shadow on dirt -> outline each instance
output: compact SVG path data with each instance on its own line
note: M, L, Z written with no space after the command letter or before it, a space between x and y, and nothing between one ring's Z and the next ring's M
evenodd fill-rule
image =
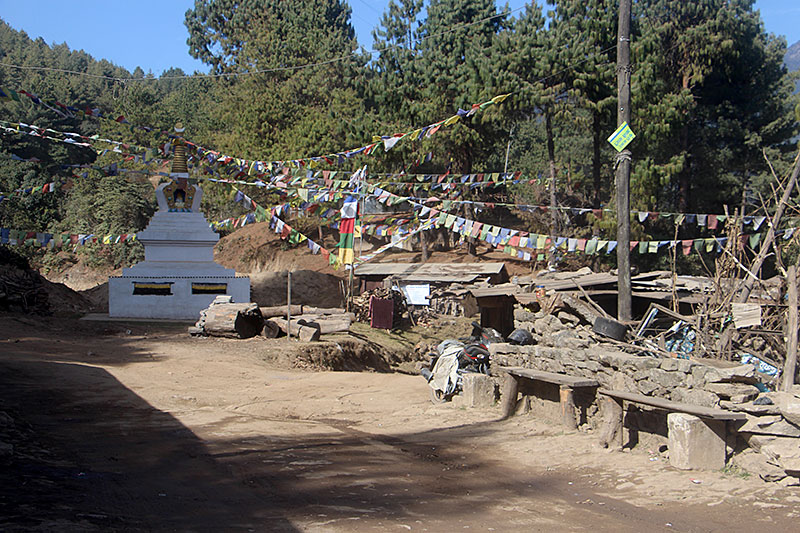
M337 527L360 520L425 521L429 527L444 527L449 523L480 523L489 505L495 505L497 494L529 499L555 479L505 471L470 455L470 439L496 430L489 424L392 437L375 436L354 430L341 421L312 421L320 428L309 437L286 439L267 434L241 439L222 439L204 442L170 414L157 410L102 369L78 363L38 361L32 356L19 358L0 356L0 409L10 416L0 428L0 441L14 445L14 452L4 458L0 484L0 529L91 530L249 530L296 531L298 521L304 529L342 521ZM131 358L122 345L117 355Z

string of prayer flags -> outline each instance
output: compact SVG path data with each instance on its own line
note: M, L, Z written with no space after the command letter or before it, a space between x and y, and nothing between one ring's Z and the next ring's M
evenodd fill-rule
M341 209L341 220L339 224L340 241L339 244L339 263L347 265L352 265L354 261L354 254L353 249L355 225L358 214L358 201L356 197L352 196L348 196L345 200Z
M40 232L0 228L0 244L11 246L26 246L54 248L61 248L67 246L81 246L89 244L99 244L110 245L136 241L136 234L108 234L102 235L79 233L64 233L56 234L45 232Z

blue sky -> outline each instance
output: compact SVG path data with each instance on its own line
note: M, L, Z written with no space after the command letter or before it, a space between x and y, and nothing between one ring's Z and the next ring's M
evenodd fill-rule
M177 66L188 72L207 70L205 66L189 56L186 44L187 32L183 23L185 11L194 5L194 0L141 0L131 1L109 0L0 0L0 17L17 30L23 30L32 38L42 37L48 44L59 44L65 42L73 49L82 49L98 59L104 58L131 71L138 66L159 76L167 68ZM761 12L767 31L786 36L789 45L800 40L800 0L757 0L756 6ZM353 11L352 19L360 44L371 49L372 42L371 31L377 24L389 0L349 0ZM507 0L511 9L521 8L527 3L523 0ZM498 0L498 5L503 5L505 0Z

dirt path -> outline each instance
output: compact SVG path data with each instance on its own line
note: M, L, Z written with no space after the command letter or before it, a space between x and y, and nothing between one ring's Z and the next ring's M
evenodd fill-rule
M498 422L499 411L462 409L454 405L432 406L421 378L396 374L290 372L263 363L272 345L263 340L191 339L179 328L85 324L72 321L40 321L5 316L0 319L0 408L14 419L0 439L15 444L15 453L0 474L0 530L328 531L751 531L755 530L796 531L798 492L723 473L678 472L644 450L626 454L601 451L590 434L567 434L528 415Z

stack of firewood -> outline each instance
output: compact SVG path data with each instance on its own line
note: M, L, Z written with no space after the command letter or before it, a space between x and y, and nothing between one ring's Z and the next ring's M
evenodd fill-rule
M395 289L381 288L377 288L363 293L353 298L351 304L351 308L357 321L366 323L370 323L369 308L370 298L373 296L377 298L393 300L393 327L396 328L400 327L402 323L402 318L407 309L405 298L402 292Z
M344 309L338 308L322 308L303 305L293 305L288 308L285 306L265 307L260 308L262 315L265 319L263 334L265 337L272 338L278 337L281 333L297 337L303 341L317 341L321 335L332 333L349 331L351 324L355 318L352 313L346 313ZM288 318L291 322L287 321L287 310Z
M0 265L0 309L11 311L19 311L38 314L48 314L50 310L47 292L44 287L40 275L31 269L22 269L12 265Z
M229 296L219 296L208 308L201 312L200 320L189 331L191 335L248 338L260 334L267 338L276 338L282 335L291 335L303 341L316 341L324 334L349 331L350 326L354 319L354 315L339 308L324 308L296 305L287 306L261 307L252 302L239 304L231 302Z

